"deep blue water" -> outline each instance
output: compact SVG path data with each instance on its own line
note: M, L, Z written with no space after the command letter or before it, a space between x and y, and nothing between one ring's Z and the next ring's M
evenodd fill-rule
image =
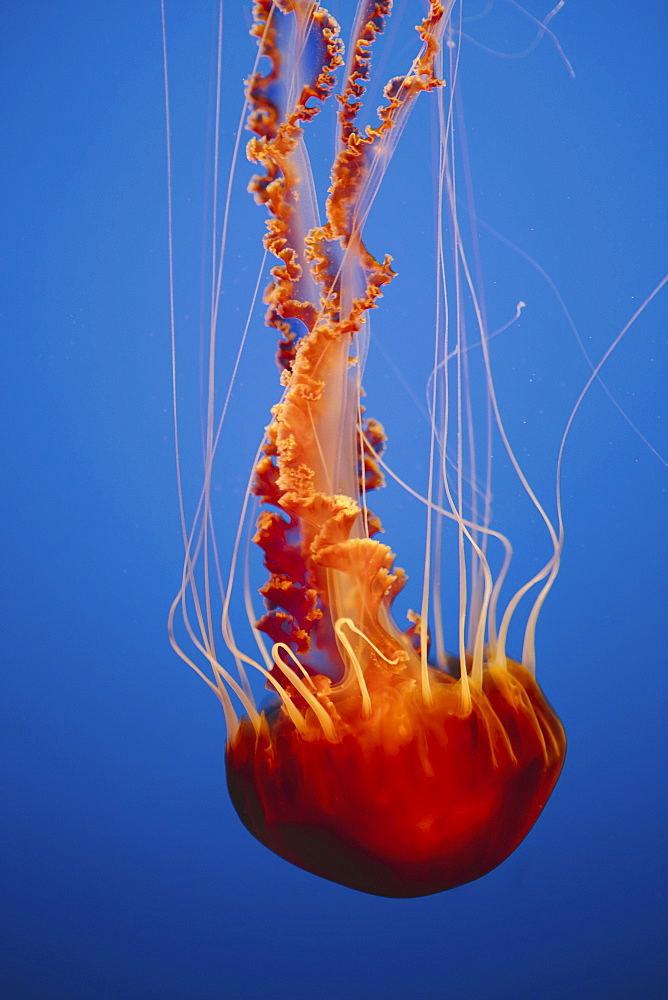
M561 576L545 610L538 634L539 678L565 724L570 743L563 778L535 829L505 865L476 883L434 897L406 902L371 898L312 877L274 857L245 833L228 802L223 775L224 725L218 702L167 646L166 613L179 582L181 553L172 440L162 64L158 3L15 5L2 14L0 77L2 92L2 400L3 645L0 994L8 1000L173 1000L442 997L472 1000L657 999L666 995L667 680L666 675L666 470L595 386L573 426L564 469L566 548ZM581 6L572 1L551 24L577 74L573 81L548 38L522 59L502 59L465 44L464 98L477 211L483 220L538 261L558 287L592 356L597 360L666 270L665 70L666 12L659 0ZM511 429L549 503L556 445L588 370L548 287L498 242L482 234L491 327L510 318L520 297L529 303L519 329L500 339L501 381ZM167 4L175 150L177 310L186 379L196 372L212 10L179 1ZM423 395L405 348L425 321L415 295L414 246L430 207L397 163L369 232L373 250L392 253L399 276L374 319L374 333ZM627 335L603 371L607 386L639 430L666 456L666 293L662 294ZM229 292L231 318L258 269L262 214L243 192L250 170L241 158L230 246L241 285ZM241 108L241 82L255 58L241 6L230 3L224 81L227 153ZM244 374L248 413L238 426L252 449L276 395L271 336L254 328L258 371ZM395 384L369 374L369 407L389 425L391 459L412 451L424 429L394 402ZM469 34L506 53L523 51L536 32L513 7L497 3L499 18L471 22ZM409 573L420 570L407 519L400 511L389 539ZM496 511L520 548L534 527L516 518L512 490ZM406 131L404 155L415 158L427 106ZM243 476L231 460L220 491L238 492ZM185 458L186 491L197 491L196 461ZM195 392L185 438L198 436ZM531 1L530 11L541 18L549 8Z

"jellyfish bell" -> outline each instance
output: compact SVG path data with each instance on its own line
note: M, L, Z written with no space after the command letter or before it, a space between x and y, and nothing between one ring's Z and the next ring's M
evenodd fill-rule
M323 727L313 711L304 725L296 725L282 707L264 717L258 730L245 718L227 746L228 789L240 818L254 836L281 857L320 876L372 894L395 897L420 896L439 892L478 878L497 866L517 847L535 823L559 776L565 749L563 729L529 672L510 660L503 668L485 667L482 687L469 681L469 706L464 708L459 682L430 668L431 704L427 704L420 687L419 666L386 675L382 667L365 671L370 711L366 717L356 694L344 697L318 677L312 687L331 724Z
M564 532L551 524L515 456L497 402L484 318L459 229L451 145L459 50L452 26L454 0L433 1L419 26L415 56L405 72L387 81L375 125L360 125L374 48L391 12L390 0L360 3L346 50L337 23L324 7L303 0L257 0L253 28L262 62L247 81L249 157L258 169L249 189L268 214L265 247L276 259L265 295L267 324L278 333L282 392L263 439L250 488L259 509L252 543L261 550L268 578L260 590L265 611L256 614L247 588L246 604L259 654L255 657L237 643L230 607L242 531L238 531L229 578L221 586L221 622L226 654L218 654L210 589L217 570L210 477L219 439L210 396L205 446L205 481L197 516L188 532L182 584L170 614L170 636L181 656L204 676L223 704L228 730L226 762L229 793L240 818L254 836L281 857L324 878L376 895L407 897L436 893L480 877L502 862L530 831L555 786L565 755L565 732L534 678L534 639L537 617L558 570ZM434 342L430 395L429 471L423 506L426 541L420 610L403 629L393 619L392 603L407 582L390 547L376 537L382 526L367 502L392 471L384 461L385 433L362 408L362 366L367 355L369 317L394 275L389 254L377 260L363 242L364 226L407 120L417 100L438 101L441 134L437 181L451 236L451 257L439 256L445 308ZM510 560L510 544L491 524L491 461L476 465L469 317L473 317L486 417L551 539L552 555L502 606L503 586ZM337 100L337 143L323 219L319 217L308 149L308 130L323 106ZM456 653L445 651L440 572L457 582ZM505 654L510 623L525 595L535 593L527 618L521 664ZM177 609L212 674L208 677L174 637ZM260 675L278 699L271 708L259 708L249 675ZM441 563L446 521L454 537L455 565Z

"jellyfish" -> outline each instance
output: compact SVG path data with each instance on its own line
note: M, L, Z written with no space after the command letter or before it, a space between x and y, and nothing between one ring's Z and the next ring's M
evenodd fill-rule
M258 44L258 62L247 83L248 158L257 169L248 189L267 213L266 250L276 259L265 294L267 327L277 332L281 393L263 437L241 519L256 518L251 545L261 552L266 574L259 613L247 582L244 595L257 655L238 644L230 610L233 581L241 557L242 527L237 533L230 576L223 582L215 546L210 472L220 439L212 405L207 410L204 489L187 541L182 583L170 613L170 637L179 654L202 675L222 703L227 724L226 773L232 805L251 834L279 856L311 873L363 892L397 898L430 895L477 879L505 861L535 825L557 781L565 758L565 732L535 679L535 638L538 615L557 574L563 538L561 516L554 527L513 452L496 394L485 318L460 229L452 123L461 45L453 0L432 0L417 30L416 51L408 69L386 82L375 120L364 125L374 52L391 15L391 0L360 0L347 47L337 22L322 5L304 0L255 0L252 32ZM394 274L391 255L375 256L364 242L364 228L399 140L417 100L435 102L441 137L438 165L439 211L450 234L450 251L439 245L440 305L428 391L430 430L427 484L423 494L400 479L386 460L386 431L361 403L371 317ZM503 590L513 551L507 538L492 525L492 434L549 534L551 555L509 598ZM393 618L392 603L409 581L389 545L380 540L381 522L368 503L390 476L414 494L423 514L425 543L406 555L423 570L417 610L402 625ZM309 155L309 135L316 117L333 105L336 145L322 218ZM523 648L517 661L507 653L510 622L528 602ZM175 617L179 608L208 674L175 637ZM455 594L454 650L446 650L443 590ZM220 579L222 654L218 649L212 593L214 579ZM431 339L417 329L404 331L407 351ZM257 692L258 677L273 696L264 706ZM474 367L481 378L482 392L472 389Z

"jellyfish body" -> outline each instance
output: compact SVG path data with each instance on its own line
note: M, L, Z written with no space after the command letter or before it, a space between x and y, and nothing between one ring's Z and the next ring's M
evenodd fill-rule
M443 460L440 493L460 541L460 611L458 655L429 658L428 616L439 616L439 604L426 598L404 632L393 621L390 604L407 581L389 546L376 539L381 524L368 508L367 494L383 484L384 428L363 414L361 367L366 354L367 316L393 275L390 257L378 262L364 246L361 231L405 122L419 94L441 91L442 44L455 1L433 2L418 30L421 46L408 72L386 84L377 126L362 128L357 121L370 75L372 47L390 12L390 1L360 3L346 61L338 25L323 7L300 0L257 1L253 31L271 69L249 80L249 158L261 167L249 188L270 214L265 245L278 259L266 294L268 325L278 330L283 396L273 410L252 488L261 506L254 541L262 549L269 578L261 590L266 611L254 625L259 644L266 635L273 645L262 666L236 648L225 606L222 630L241 677L233 680L204 643L228 721L227 774L230 795L241 820L256 838L285 859L318 875L365 892L398 897L428 895L478 878L503 861L530 831L557 781L565 754L564 730L533 677L532 642L536 616L557 570L560 540L553 532L554 557L513 599L497 628L497 606L506 564L494 580L485 552L491 532L487 505L482 516L464 512L461 459L452 490ZM341 65L344 83L338 98L338 142L323 225L319 222L304 132L330 96ZM508 620L527 588L543 583L528 624L524 666L505 656ZM257 710L242 664L255 666L279 698L271 710ZM193 556L187 553L183 587L192 586ZM427 517L443 512L429 489ZM466 559L475 563L474 582L467 583ZM237 719L230 690L247 712ZM446 368L448 350L434 372Z
M518 664L508 663L506 669L485 669L482 690L471 684L471 706L464 712L457 681L434 671L431 679L432 705L425 705L418 680L408 668L388 678L379 673L370 692L372 707L368 719L355 696L328 706L322 688L319 694L334 720L334 736L326 737L317 721L301 733L281 708L265 717L259 734L246 719L229 744L227 759L228 788L240 818L255 837L283 858L320 876L369 893L394 897L422 896L449 889L482 876L502 862L528 834L546 802L560 773L565 745L562 727L532 677Z

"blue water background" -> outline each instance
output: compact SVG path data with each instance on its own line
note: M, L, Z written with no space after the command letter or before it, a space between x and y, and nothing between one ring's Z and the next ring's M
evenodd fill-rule
M62 3L6 6L0 43L2 305L2 605L0 994L8 1000L160 1000L398 998L657 1000L666 995L666 849L667 835L666 470L595 386L574 425L563 473L567 539L562 574L545 609L538 635L540 680L566 725L570 745L564 775L535 829L505 865L476 883L427 899L396 901L369 897L312 877L270 854L245 833L228 802L223 775L224 727L219 704L167 646L166 613L179 582L181 553L172 437L162 62L158 3ZM568 5L552 24L577 74L573 81L549 38L522 59L501 59L465 43L464 95L476 206L483 220L536 259L556 283L593 358L599 358L664 272L666 262L666 8L659 0L613 3ZM515 359L498 373L511 428L549 504L558 436L589 371L548 288L502 246L484 235L491 327L510 318L520 297L529 304L519 330L498 339ZM174 113L177 310L185 385L197 384L199 294L213 16L209 4L167 3ZM374 334L403 366L401 336L413 342L430 320L413 291L415 243L430 211L406 165L388 176L382 210L372 221L372 250L393 253L399 277L373 322ZM642 433L666 456L666 294L632 328L604 370L605 383ZM252 332L258 371L243 375L238 438L248 461L276 395L272 340L257 317ZM229 4L224 72L224 153L229 151L255 49L246 34L247 4ZM250 169L242 157L230 243L241 303L257 273L263 217L244 192ZM389 377L368 387L370 411L388 422L391 461L425 440ZM498 3L492 18L470 23L470 35L507 53L523 50L536 31L514 8ZM400 511L387 537L410 574L421 568L408 517ZM240 496L245 473L232 459L220 479L220 527L225 530L225 494ZM432 161L418 121L405 135L409 158ZM198 440L197 392L185 389L185 436ZM498 512L521 549L511 488ZM198 489L196 458L185 457L187 499ZM548 9L531 1L535 17Z

